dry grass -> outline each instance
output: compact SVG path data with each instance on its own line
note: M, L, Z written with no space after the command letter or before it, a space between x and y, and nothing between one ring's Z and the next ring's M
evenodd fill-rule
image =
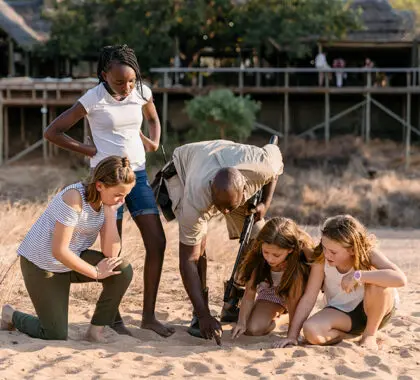
M371 227L376 226L407 227L420 228L420 180L416 178L409 178L395 172L383 172L373 179L369 179L361 176L348 167L340 176L326 173L323 169L289 169L279 180L276 191L277 197L270 212L293 218L301 224L319 224L327 217L335 214L350 213Z
M339 213L349 213L359 218L370 227L386 226L420 228L420 180L414 169L409 174L398 170L389 171L387 161L395 162L401 147L389 142L373 142L369 151L357 139L344 137L332 142L328 150L322 143L292 140L285 158L285 173L280 177L270 214L291 217L303 225L319 225L326 217ZM17 165L0 169L0 271L0 303L12 300L25 292L17 262L9 269L16 255L16 248L31 226L43 211L50 197L60 188L66 184L74 182L86 175L86 170L81 169L77 171L66 166L33 165ZM123 236L124 255L132 264L136 273L143 273L144 249L140 235L134 223L125 222ZM225 233L222 223L217 223L218 232L210 242L210 257L223 257L221 265L217 259L213 264L217 269L214 273L220 283L228 276L231 265L223 256L236 249L236 243L228 243L217 234ZM179 281L179 275L165 269L178 266L176 253L177 235L177 224L164 225L168 244L163 274ZM72 295L75 300L94 300L100 289L96 284L72 287ZM143 288L142 276L136 276L125 298L138 300ZM187 299L184 290L164 295L170 299ZM375 176L371 179L367 169L375 167Z

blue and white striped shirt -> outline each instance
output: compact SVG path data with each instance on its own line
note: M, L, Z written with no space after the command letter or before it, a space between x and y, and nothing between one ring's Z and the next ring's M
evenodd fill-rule
M41 269L59 273L72 271L55 258L52 253L52 241L54 229L57 222L69 227L74 227L74 231L69 245L69 249L78 256L85 250L91 247L95 242L104 222L104 216L103 205L99 211L95 211L85 199L85 189L83 184L79 182L68 186L58 193L49 204L44 212L35 223L29 231L20 245L17 251L18 255L23 256ZM64 202L62 197L64 193L70 189L74 189L78 190L82 198L82 211L78 212Z

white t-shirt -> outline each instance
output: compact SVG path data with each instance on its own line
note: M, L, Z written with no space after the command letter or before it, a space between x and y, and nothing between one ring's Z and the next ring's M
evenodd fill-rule
M97 154L90 161L90 165L93 169L103 159L112 155L127 157L130 161L133 170L141 170L145 168L145 150L140 135L140 131L143 120L142 108L152 97L152 92L147 86L143 85L143 98L137 87L122 101L118 101L110 95L102 83L89 90L78 100L83 106L87 113L87 117L92 133L93 141L97 149Z

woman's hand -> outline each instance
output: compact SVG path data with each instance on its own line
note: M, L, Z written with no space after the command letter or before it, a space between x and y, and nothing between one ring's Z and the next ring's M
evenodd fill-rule
M232 339L235 339L244 334L246 330L246 323L243 323L239 321L238 322L232 330Z
M110 212L111 213L116 213L119 208L125 203L125 200L122 201L117 203L118 204L112 205L104 205L104 213Z
M122 272L120 271L114 271L114 269L122 263L122 258L118 257L112 257L110 258L105 258L100 261L96 266L97 272L97 279L100 280L104 279L111 276L120 274Z
M97 150L96 146L92 140L89 136L87 136L85 145L86 151L86 155L91 158L95 156L97 152Z
M147 137L140 131L140 136L144 146L146 152L154 152L158 150L159 146L159 142L155 142L151 139Z
M298 343L297 339L285 338L273 343L273 348L284 348L288 346L297 346L298 344Z

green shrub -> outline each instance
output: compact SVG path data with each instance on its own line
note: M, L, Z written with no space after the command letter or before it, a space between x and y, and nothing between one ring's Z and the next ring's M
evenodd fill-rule
M256 118L256 114L260 108L260 103L253 100L248 96L235 96L232 91L225 89L211 91L208 95L202 96L198 96L191 100L186 102L186 111L194 126L189 133L189 139L194 141L220 139L227 139L239 142L245 141L251 134Z

